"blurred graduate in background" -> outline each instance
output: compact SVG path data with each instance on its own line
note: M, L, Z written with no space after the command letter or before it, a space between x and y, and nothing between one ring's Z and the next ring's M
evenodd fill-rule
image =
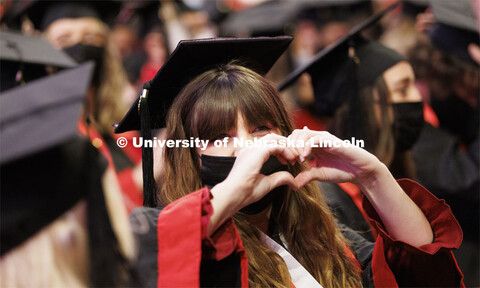
M77 67L60 71L50 76L31 79L24 85L5 90L0 94L1 194L1 234L0 285L4 287L111 286L138 285L130 267L135 256L135 248L130 228L126 220L127 214L113 169L109 169L107 161L89 141L78 133L78 121L95 65L90 62ZM10 43L10 47L2 47L1 75L13 73L5 63L33 63L21 69L45 69L45 64L53 65L51 56L64 61L54 66L70 67L71 59L60 51L56 51L45 40L1 32L2 41ZM12 55L22 51L21 61L11 59L8 54Z

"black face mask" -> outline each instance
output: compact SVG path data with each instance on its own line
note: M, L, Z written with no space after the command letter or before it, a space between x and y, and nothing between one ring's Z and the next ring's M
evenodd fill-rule
M201 169L201 177L203 184L211 188L216 185L225 180L233 167L236 157L225 157L217 156L201 155L202 164ZM259 213L267 208L273 201L275 197L287 189L288 189L288 186L284 185L275 188L258 201L251 204L241 209L240 212L242 212L251 215ZM260 171L261 174L265 175L269 175L279 171L287 171L288 167L279 162L275 156L270 156L270 158L265 162Z
M77 43L79 44L63 49L66 53L79 63L82 63L91 60L95 62L94 76L93 74L92 83L97 86L100 82L100 78L101 72L103 68L103 61L104 57L105 49L104 47L100 47L81 44L83 43Z
M431 106L438 118L441 128L458 137L463 143L468 144L477 139L479 132L479 106L474 108L472 107L455 95L451 95L444 100L440 100L435 97L431 97Z
M393 125L395 144L395 152L398 153L404 152L411 149L420 136L424 123L423 106L423 102L414 102L412 103L400 103L392 104L394 115L394 121Z

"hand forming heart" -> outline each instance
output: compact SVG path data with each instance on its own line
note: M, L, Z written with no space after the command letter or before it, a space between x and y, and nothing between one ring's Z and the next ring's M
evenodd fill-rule
M293 147L278 145L266 145L258 147L249 147L241 149L238 153L234 167L225 181L232 187L237 187L237 191L241 191L245 193L236 193L239 205L244 206L259 200L268 192L281 185L289 185L292 189L297 190L313 180L328 182L353 182L361 185L363 181L369 181L371 175L375 173L383 164L374 156L363 149L355 146L349 147L315 147L326 141L333 143L343 143L340 139L327 132L313 131L305 128L295 130L288 138L274 134L267 135L259 139L265 143L272 143L272 141L295 143L305 143L305 145ZM264 162L272 155L276 156L282 164L300 162L312 155L315 160L315 166L302 171L294 178L289 172L283 171L266 176L259 173Z

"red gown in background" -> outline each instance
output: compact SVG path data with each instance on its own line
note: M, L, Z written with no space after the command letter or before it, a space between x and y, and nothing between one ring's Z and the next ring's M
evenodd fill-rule
M79 132L83 135L89 138L92 143L103 155L108 161L110 169L114 171L121 190L122 194L128 213L129 213L136 207L142 206L143 202L143 192L136 184L134 178L134 169L141 161L141 149L133 147L132 143L132 138L138 136L138 133L135 131L124 133L120 135L115 134L104 136L101 135L91 126L87 129L86 125L81 121L79 121ZM128 144L124 149L117 146L117 138L124 137L128 140Z

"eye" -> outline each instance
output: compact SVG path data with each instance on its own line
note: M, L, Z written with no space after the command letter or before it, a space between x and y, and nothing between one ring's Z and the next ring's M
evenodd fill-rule
M409 86L404 86L397 89L398 94L399 93L403 96L407 96L408 94Z
M267 132L273 129L268 126L264 125L263 125L261 126L260 126L254 129L252 133L265 132Z

